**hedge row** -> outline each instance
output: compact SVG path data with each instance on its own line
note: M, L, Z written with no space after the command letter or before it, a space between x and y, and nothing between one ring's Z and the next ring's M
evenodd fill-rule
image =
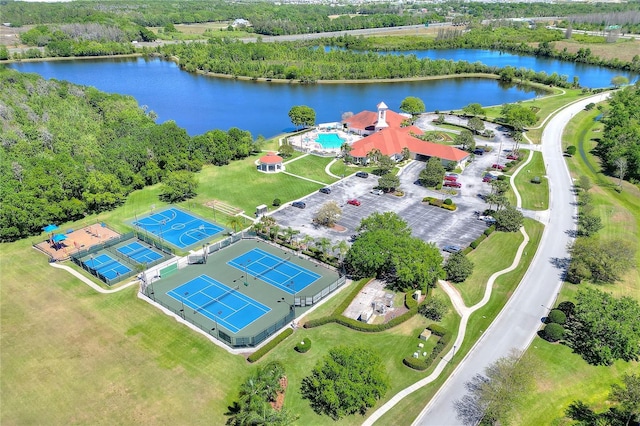
M403 363L410 368L421 371L425 370L430 367L433 362L440 354L449 343L451 338L451 333L446 329L436 324L432 324L427 327L431 331L433 335L439 336L439 339L429 356L423 359L410 357L403 358Z
M437 198L433 197L424 197L422 201L427 203L430 205L442 208L447 210L454 211L458 208L457 207L450 199L443 201ZM447 200L449 200L450 204L446 203Z
M405 305L409 310L401 315L397 316L386 323L378 324L369 324L341 315L348 307L351 302L369 281L368 279L360 281L354 288L347 298L337 307L331 315L309 321L304 324L304 328L314 328L329 323L336 323L357 331L366 332L380 332L394 327L406 321L415 315L418 311L418 304L416 300L412 298L413 289L405 294Z
M269 342L249 356L247 360L252 363L257 361L265 355L282 341L292 334L293 334L293 330L291 328L287 328L277 336Z

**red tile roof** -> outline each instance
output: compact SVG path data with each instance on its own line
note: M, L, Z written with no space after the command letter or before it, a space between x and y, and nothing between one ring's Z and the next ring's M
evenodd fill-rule
M423 141L411 135L412 134L420 135L424 132L415 126L401 128L387 128L366 137L353 143L350 155L354 157L366 157L367 153L376 147L384 155L390 156L396 154L401 154L403 148L407 147L411 153L432 157L437 157L445 160L459 162L469 156L469 153L451 146L444 145Z
M272 153L269 153L259 159L260 163L265 164L277 164L282 162L283 158L282 157Z
M368 111L363 111L343 121L348 124L349 128L353 130L359 130L363 131L366 130L373 131L377 122L378 116L378 112ZM393 111L387 110L385 116L385 120L390 128L399 128L404 121L408 118Z

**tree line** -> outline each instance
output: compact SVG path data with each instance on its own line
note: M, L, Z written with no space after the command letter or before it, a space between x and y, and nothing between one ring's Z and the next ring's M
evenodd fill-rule
M41 232L42 225L79 219L85 215L115 208L122 203L131 191L163 181L177 172L197 172L206 164L224 165L234 160L246 157L259 148L249 132L234 128L228 131L216 130L192 137L172 121L156 125L154 113L140 107L132 97L106 94L94 88L78 86L67 82L43 79L37 75L20 73L9 69L0 69L0 126L3 130L0 134L0 198L4 201L0 213L0 241L10 241Z

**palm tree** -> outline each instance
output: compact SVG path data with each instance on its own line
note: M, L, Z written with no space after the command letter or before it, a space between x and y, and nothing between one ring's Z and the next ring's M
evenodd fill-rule
M369 160L375 163L377 163L379 159L382 154L380 150L377 148L373 148L366 155Z
M339 263L342 267L343 266L343 262L346 255L350 247L349 246L346 241L342 240L341 241L334 245L332 248L333 251L338 251L338 257Z
M309 247L309 243L314 241L314 237L313 237L309 235L305 235L301 242L305 247L307 250Z
M283 236L286 242L290 244L291 244L292 238L296 235L300 233L300 231L299 230L295 230L291 227L290 226L283 230Z
M316 247L321 251L323 255L326 255L326 253L331 244L331 240L327 237L318 238L315 242Z
M242 217L238 216L232 216L227 220L227 225L231 227L232 229L235 234L238 230L239 227L241 230L244 225L244 220Z

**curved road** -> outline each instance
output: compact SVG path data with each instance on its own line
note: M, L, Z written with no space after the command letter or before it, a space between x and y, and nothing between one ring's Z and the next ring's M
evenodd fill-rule
M561 139L564 128L571 118L589 103L604 101L610 93L603 93L579 101L566 107L550 120L542 136L542 150L547 166L547 175L549 179L550 201L550 211L563 214L551 214L549 222L544 231L539 248L524 278L504 308L436 394L430 401L413 424L418 425L430 426L463 425L457 418L453 403L466 394L465 383L478 373L483 373L485 368L499 358L508 355L513 348L524 351L534 338L544 316L549 312L546 307L553 304L562 285L568 258L567 245L572 241L571 234L576 228L576 210L571 178L562 154Z

